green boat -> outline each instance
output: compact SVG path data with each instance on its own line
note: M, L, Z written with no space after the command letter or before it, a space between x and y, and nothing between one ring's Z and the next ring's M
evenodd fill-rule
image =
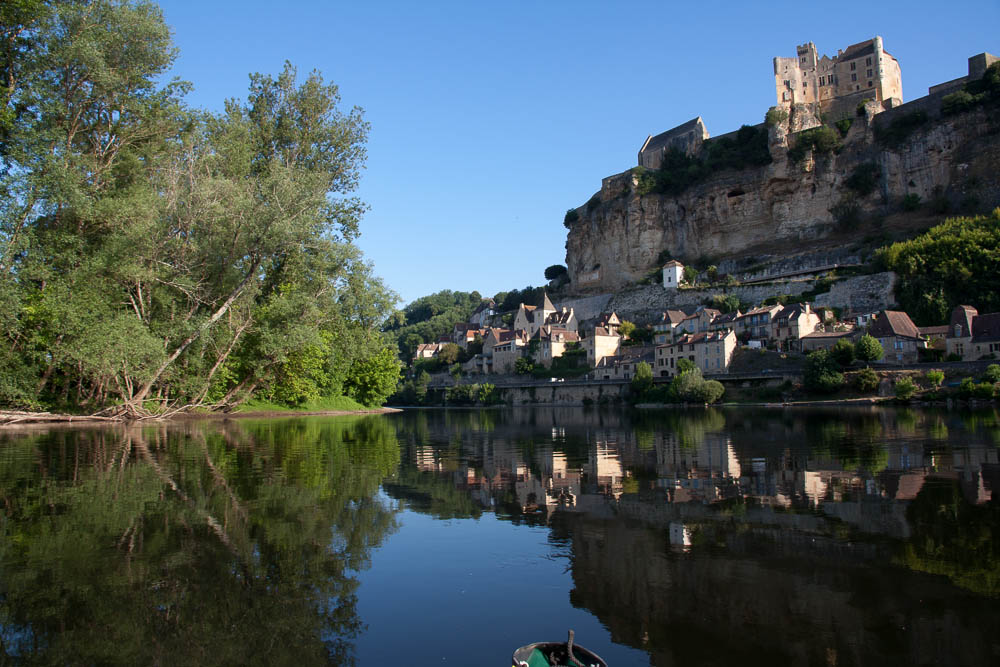
M564 643L552 642L545 642L535 643L523 646L514 651L512 658L512 667L607 667L607 663L595 653L583 647L574 644L574 633L571 629L568 634L568 641Z

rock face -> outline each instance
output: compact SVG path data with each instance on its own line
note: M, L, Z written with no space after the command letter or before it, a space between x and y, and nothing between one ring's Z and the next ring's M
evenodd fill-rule
M773 161L768 166L722 171L677 195L638 194L639 178L632 170L603 179L601 191L577 211L577 219L569 225L566 260L573 291L579 294L609 292L640 281L658 270L664 256L688 262L707 257L715 263L760 253L774 256L834 244L843 244L844 231L831 210L846 203L857 206L863 220L899 211L903 197L914 193L923 202L943 198L983 210L1000 204L1000 119L994 110L978 109L941 119L939 99L923 98L875 115L872 108L862 108L863 116L854 118L838 154L808 154L797 163L787 157L799 136L788 132L817 125L806 110L793 110L790 118L769 129L768 145ZM889 147L875 140L875 131L916 112L926 113L928 119L910 134L901 145ZM873 193L862 197L847 187L846 181L859 165L871 162L878 167L878 184ZM854 233L858 241L873 232L862 224Z

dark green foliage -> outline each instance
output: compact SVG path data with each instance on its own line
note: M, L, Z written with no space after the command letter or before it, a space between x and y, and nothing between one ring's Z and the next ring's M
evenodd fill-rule
M711 298L707 300L706 305L719 310L720 312L728 314L739 310L742 304L738 296L734 294L714 294Z
M1000 383L1000 364L990 364L984 373L983 380L990 383Z
M673 378L667 394L672 400L680 402L714 403L724 395L724 386L717 381L706 381L703 377L700 369L688 360L679 360L678 367L679 374ZM681 361L688 361L682 367Z
M942 115L950 115L963 112L988 103L1000 100L1000 63L993 63L980 79L966 83L961 90L943 97L941 109Z
M634 375L630 383L630 389L632 397L639 402L644 399L653 387L653 374L651 366L645 361L636 364Z
M830 352L831 357L842 367L847 367L854 361L855 355L854 345L846 338L841 338L835 343Z
M988 216L952 218L914 239L881 248L876 253L876 260L879 265L897 273L896 298L902 309L907 312L918 326L936 325L947 321L954 306L961 303L973 304L982 312L1000 312L1000 251L1000 208Z
M863 362L872 362L882 359L884 351L880 342L869 334L864 334L855 344L855 355L857 359Z
M933 388L939 388L943 382L944 378L944 372L937 370L931 370L926 373L925 377L929 385Z
M853 123L854 119L849 117L840 120L835 123L836 128L842 137L846 137Z
M926 112L918 110L896 117L886 126L876 126L875 137L878 142L891 149L899 148L905 143L912 133L918 130L928 122L929 118Z
M845 181L846 186L861 196L866 196L875 191L879 184L881 173L878 165L872 162L865 162L856 166L849 177Z
M909 193L902 198L901 205L903 210L909 212L915 211L919 208L921 200L920 196L915 193Z
M567 274L567 268L562 265L553 265L545 268L544 276L546 280L553 280Z
M570 228L573 224L579 220L579 215L577 209L568 209L564 217L564 226Z
M832 393L840 389L844 383L844 377L838 370L838 365L828 351L818 350L807 355L804 373L804 385L808 390L826 393Z
M765 128L743 125L736 135L705 141L699 156L690 156L678 150L668 151L663 157L660 169L656 170L637 169L633 172L638 176L639 182L637 190L641 196L653 193L677 195L693 185L704 181L718 171L729 169L738 170L770 164L772 160L767 143L767 132Z
M788 151L789 158L794 162L800 162L811 150L816 156L834 153L843 146L838 133L830 127L824 125L803 131L795 135L795 144Z
M775 126L786 121L788 118L788 111L782 108L776 107L772 107L765 113L765 124L769 127Z
M917 386L909 376L905 376L896 381L894 388L894 392L897 399L904 401L907 401L914 396L917 390Z
M880 381L878 374L870 368L865 368L855 376L855 385L858 390L865 393L869 393L874 391L878 388Z
M514 369L516 374L521 375L530 375L534 369L534 363L528 357L520 357L515 361L515 365Z
M540 306L544 297L545 287L533 287L529 285L520 290L516 289L506 292L501 292L494 296L498 312L516 311L521 303L528 305Z

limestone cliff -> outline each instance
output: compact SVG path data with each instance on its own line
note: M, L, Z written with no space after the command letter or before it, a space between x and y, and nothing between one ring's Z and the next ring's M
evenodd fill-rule
M715 263L743 256L790 254L816 248L841 246L870 235L873 221L900 210L904 195L917 195L923 203L948 200L955 211L960 205L985 210L1000 204L1000 117L994 108L979 108L943 118L940 113L940 98L927 97L878 114L869 104L852 122L837 153L808 152L798 162L789 158L789 147L820 121L805 108L793 109L791 117L767 128L771 164L739 170L723 170L675 195L650 193L640 196L640 175L633 169L604 179L599 193L567 219L566 261L574 292L581 294L613 291L651 276L665 256L688 262L707 256ZM877 165L875 191L863 197L848 186L848 180L861 164ZM860 221L853 229L830 211L855 206ZM886 130L914 120L902 141L885 141Z

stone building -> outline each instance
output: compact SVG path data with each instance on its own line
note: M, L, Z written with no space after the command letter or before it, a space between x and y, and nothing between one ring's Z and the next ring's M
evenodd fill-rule
M839 116L845 115L863 100L871 99L882 104L885 109L902 104L901 70L898 61L883 48L882 37L877 37L849 46L834 57L818 56L815 44L809 42L796 48L797 54L795 58L774 57L774 73L778 107L787 107L798 104L818 104L821 112Z
M551 368L554 359L562 356L568 344L580 342L580 338L577 332L549 325L541 327L530 339L537 342L537 347L534 353L535 362L547 368Z
M677 289L680 284L683 280L684 272L684 265L676 260L671 260L662 267L662 280L664 289Z
M1000 313L980 314L976 308L966 305L959 305L952 311L946 343L946 347L948 355L956 355L963 360L977 360L983 358L1000 358Z
M673 343L656 346L655 354L654 376L671 377L678 373L677 363L681 358L693 362L705 375L727 373L737 346L736 334L731 330L682 335Z
M659 169L662 163L664 155L672 150L691 155L697 154L705 140L709 138L709 134L700 116L656 136L649 135L640 149L638 155L638 165L650 169Z
M907 314L902 311L892 311L886 310L879 313L878 317L869 325L868 334L877 339L882 346L884 351L883 361L890 363L905 364L916 363L919 359L919 349L926 348L926 342L920 334L918 329Z
M604 327L598 326L593 330L592 334L583 339L581 343L587 354L587 362L590 367L597 367L605 357L618 355L621 348L621 338L616 331L610 331Z

